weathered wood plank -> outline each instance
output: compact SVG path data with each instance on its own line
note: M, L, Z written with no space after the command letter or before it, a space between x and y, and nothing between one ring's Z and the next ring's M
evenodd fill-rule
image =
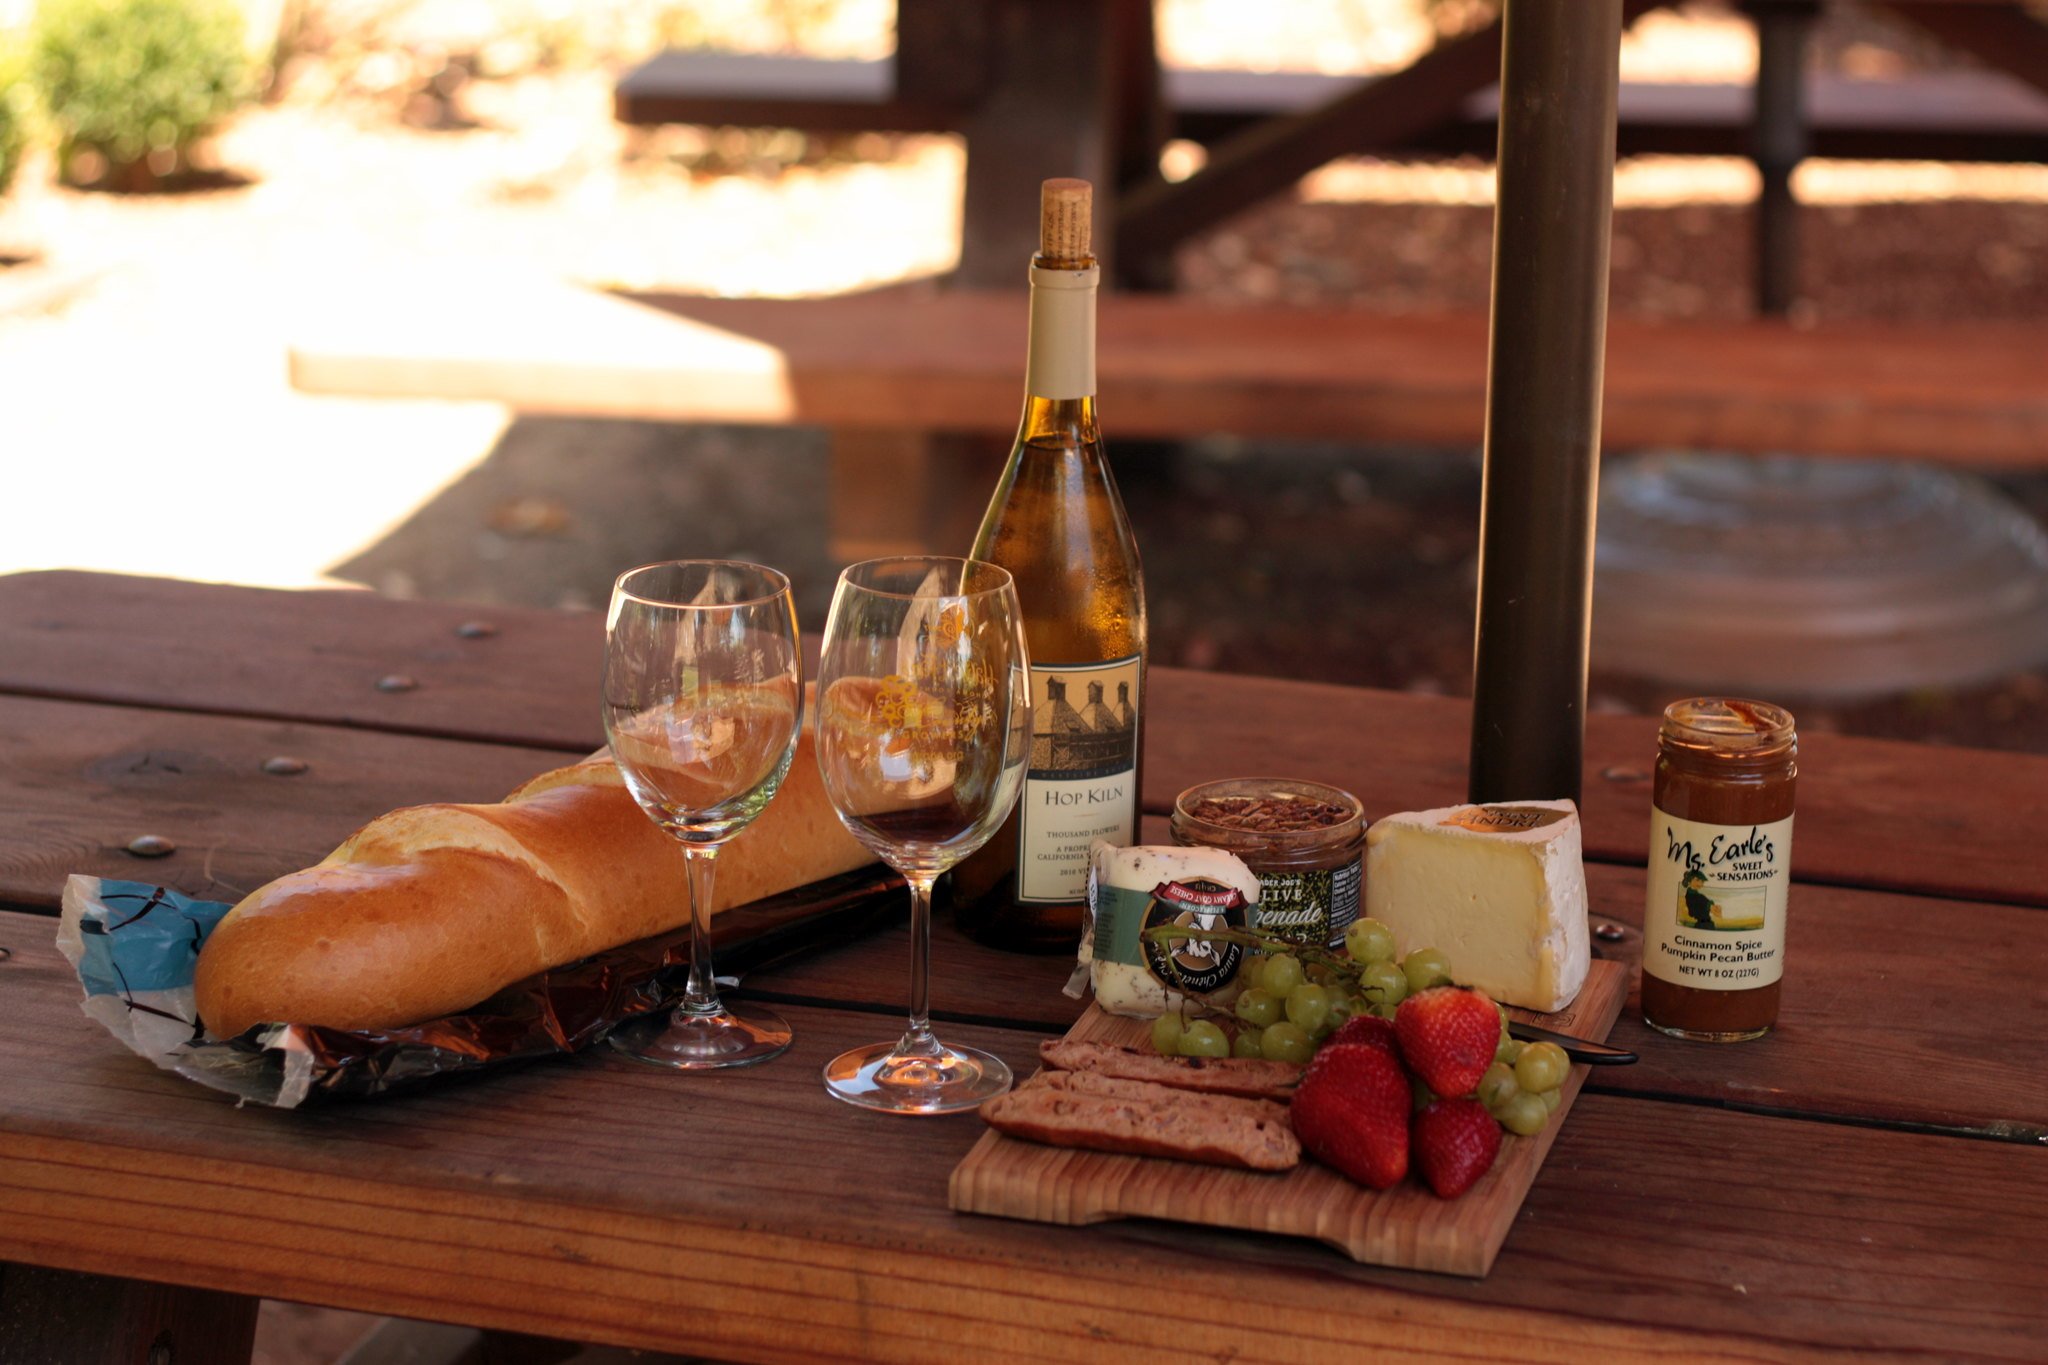
M158 882L192 894L233 901L273 878L316 863L359 826L391 808L434 801L494 801L539 771L563 765L564 755L546 750L389 735L337 728L0 695L0 904L54 907L70 872ZM124 850L143 834L170 839L177 850L168 856L141 859ZM304 760L307 770L287 777L264 772L264 762L280 755Z
M389 602L360 593L287 593L88 574L29 574L0 578L0 691L464 736L580 754L603 743L594 697L603 649L598 614ZM1808 881L2048 906L2030 801L2048 770L2040 757L1807 733L1804 737L1795 875ZM1332 782L1359 793L1372 817L1462 800L1470 715L1466 702L1318 684L1154 668L1148 726L1145 808L1163 814L1178 792L1199 781L1265 771ZM1585 810L1588 857L1636 863L1645 858L1655 723L1640 717L1593 716L1588 722ZM420 681L412 693L376 693L373 681L394 668ZM473 616L498 626L498 635L476 641L455 636L455 627ZM429 788L405 800L482 798ZM535 755L533 772L556 764L557 755ZM133 667L137 656L161 661L144 674ZM155 733L171 735L180 722L164 719ZM0 802L13 778L0 770ZM23 731L16 745L44 742Z
M1787 980L1779 1029L1760 1043L1724 1047L1680 1042L1646 1028L1633 993L1610 1040L1641 1055L1638 1065L1594 1071L1593 1090L1871 1123L1917 1125L2048 1144L2048 1095L2028 1080L2033 1064L2027 1040L2048 1033L2048 992L2013 990L1995 1010L1964 1006L1972 964L1997 963L2004 978L2020 984L2048 978L2048 938L2037 910L1801 884L1793 893ZM934 927L933 1002L938 1015L1062 1033L1079 1017L1084 1004L1061 993L1073 961L1067 957L1027 957L991 951L967 940L942 913ZM854 1006L905 999L909 953L907 930L900 928L748 978L749 989L778 998ZM1602 954L1626 965L1634 982L1640 963L1644 873L1638 868L1591 864L1586 870L1594 915L1628 926L1623 941L1598 945ZM1162 821L1151 818L1145 837L1163 839ZM1947 926L1930 938L1928 924Z
M2040 756L1808 733L1802 734L1798 820L1793 853L1794 876L1803 880L1967 899L2048 906L2048 889L2032 813L2035 795L2048 780L2048 764ZM1147 811L1166 813L1175 794L1196 782L1263 772L1330 782L1358 793L1371 817L1463 801L1470 712L1467 703L1335 686L1154 668L1150 676L1144 803ZM1598 715L1588 719L1583 804L1586 854L1597 860L1641 863L1647 847L1656 723L1652 718Z
M249 1296L0 1262L0 1365L248 1365L255 1337L259 1300Z
M1012 434L1024 299L1015 293L896 291L818 300L721 300L650 294L629 300L539 281L436 279L423 286L343 301L291 346L292 382L308 392L494 400L533 412L900 430L910 413L922 431ZM1606 449L1687 448L1894 456L2037 468L2048 445L2048 402L2036 375L2041 329L2019 323L1885 324L1800 328L1773 321L1657 323L1612 320L1602 423ZM1105 295L1099 315L1099 380L1106 419L1124 436L1247 435L1476 446L1482 433L1487 320L1483 314L1382 316L1355 309L1221 306L1179 296Z
M729 1077L677 1077L597 1054L398 1100L288 1114L233 1105L123 1053L72 1007L74 983L53 950L35 943L0 964L11 1020L0 1047L0 1256L568 1338L744 1358L1181 1360L1196 1337L1207 1351L1278 1360L1324 1360L1368 1338L1390 1353L1458 1350L1515 1359L1629 1359L1676 1348L1778 1360L1838 1348L2028 1359L2048 1321L2048 1305L2032 1292L2048 1204L2038 1153L2015 1148L1588 1095L1563 1130L1491 1277L1476 1284L1359 1267L1312 1246L1145 1225L1072 1231L947 1214L946 1175L979 1134L973 1119L909 1122L842 1109L821 1092L816 1068L838 1049L891 1031L875 1016L793 1008L797 1047L788 1059ZM953 1035L1028 1065L1038 1035L953 1026ZM1132 1265L1176 1291L1162 1298L1133 1289ZM1771 1194L1755 1193L1766 1156Z
M290 592L107 574L46 572L0 576L0 691L477 739L587 753L603 741L597 699L604 643L601 614L387 600L372 593L341 590ZM385 679L411 680L417 686L395 691L379 689ZM481 636L460 634L464 626L483 628Z

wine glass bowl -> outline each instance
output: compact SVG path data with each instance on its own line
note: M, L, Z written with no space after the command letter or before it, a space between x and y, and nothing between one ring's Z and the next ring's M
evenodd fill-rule
M909 880L913 901L913 970L910 1027L898 1042L853 1050L826 1066L827 1090L850 1103L896 1113L942 1113L968 1108L1010 1086L1010 1069L993 1055L941 1044L928 1026L929 891L936 877L986 842L1010 812L1022 782L1030 737L1028 660L1013 583L1005 570L978 561L937 557L872 560L843 572L826 626L817 711L817 751L824 788L842 822L854 837Z
M774 570L736 561L698 560L646 565L619 576L607 618L603 716L614 759L642 812L685 848L693 935L689 979L682 1002L671 1011L622 1024L610 1037L613 1047L639 1060L682 1069L705 1069L758 1063L787 1049L789 1028L772 1010L728 1008L716 995L708 936L715 855L768 807L790 769L800 728L803 696L796 620L787 578Z

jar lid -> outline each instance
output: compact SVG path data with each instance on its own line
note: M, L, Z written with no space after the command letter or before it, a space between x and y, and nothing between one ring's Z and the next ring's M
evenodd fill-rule
M1742 698L1696 697L1671 703L1664 711L1659 741L1746 760L1771 758L1796 748L1796 733L1793 715L1784 708L1770 703Z

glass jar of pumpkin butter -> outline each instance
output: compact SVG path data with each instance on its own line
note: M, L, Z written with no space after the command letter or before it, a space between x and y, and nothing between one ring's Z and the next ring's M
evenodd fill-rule
M1237 855L1257 876L1261 887L1252 926L1297 943L1336 947L1358 917L1366 820L1361 803L1350 792L1320 783L1273 778L1249 778L1209 782L1189 788L1178 796L1171 819L1171 836L1177 845L1217 848Z
M1646 1024L1668 1034L1694 1040L1729 1042L1760 1038L1777 1021L1781 993L1798 748L1793 716L1773 704L1739 699L1695 698L1674 703L1664 712L1655 771L1645 913L1641 1005Z

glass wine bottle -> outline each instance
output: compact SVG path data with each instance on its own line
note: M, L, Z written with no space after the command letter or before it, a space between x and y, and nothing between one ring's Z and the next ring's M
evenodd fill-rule
M953 902L961 929L982 942L1017 951L1073 951L1083 915L1089 846L1097 838L1125 846L1137 841L1147 632L1142 576L1135 539L1104 453L1095 404L1095 305L1100 273L1089 234L1092 190L1086 181L1056 178L1043 185L1040 250L1033 256L1025 404L1018 435L971 552L1008 570L1016 581L1030 651L1034 716L1031 756L1019 805L993 839L953 873Z

